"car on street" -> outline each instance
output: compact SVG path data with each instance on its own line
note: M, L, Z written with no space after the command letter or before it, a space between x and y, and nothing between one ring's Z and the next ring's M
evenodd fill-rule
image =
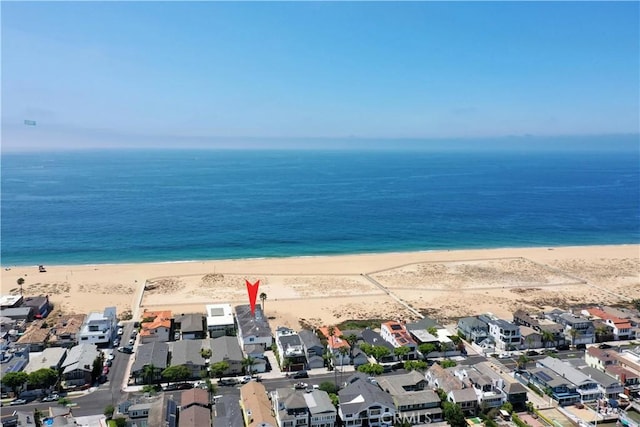
M111 354L110 352L107 358L108 361L113 361L111 360L115 359L115 355L112 351Z
M112 361L111 359L107 359L106 361L105 359L103 366L111 367L113 362Z
M218 385L223 386L234 386L238 384L238 381L234 378L229 378L227 379L222 379L218 380Z
M135 338L137 336L138 332L136 329L134 329L131 334L130 336L131 338Z
M304 382L297 382L299 383L295 383L294 386L295 389L306 389L308 386L308 384Z
M16 399L10 402L11 407L12 406L17 405L22 405L27 403L27 400L23 399Z
M121 334L122 336L124 332L123 328L119 328L117 332L117 334L121 336Z
M195 388L194 387L194 385L190 383L177 383L175 384L170 384L162 389L165 391L184 390Z
M117 339L114 339L113 344L114 347L118 347L120 343L120 339L119 338L115 338Z
M241 383L244 384L245 384L251 381L251 376L245 376L241 379Z
M540 354L540 353L536 352L538 351L532 350L528 350L530 351L527 351L526 355L529 356L536 356Z
M294 374L293 377L294 378L296 379L301 378L307 378L309 377L307 371L302 370L304 371L299 371Z
M134 345L135 341L134 339L130 339L128 343L130 346Z
M60 399L60 396L57 394L53 394L46 396L40 400L43 402L49 402L56 401Z

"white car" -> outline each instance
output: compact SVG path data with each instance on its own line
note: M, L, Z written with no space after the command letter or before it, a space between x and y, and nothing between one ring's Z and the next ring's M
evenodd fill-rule
M107 358L107 360L113 360L115 358L115 354L114 353L110 353Z
M117 332L117 334L121 336L121 334L122 336L124 332L123 328L119 328Z

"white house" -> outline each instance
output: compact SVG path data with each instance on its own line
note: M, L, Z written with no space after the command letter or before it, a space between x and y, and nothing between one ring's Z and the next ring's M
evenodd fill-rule
M205 306L206 312L206 321L208 333L211 338L216 338L221 336L230 335L235 331L235 323L231 304L210 304Z
M117 322L116 307L107 307L103 313L95 312L91 312L85 319L78 334L78 342L81 344L108 344L115 333L117 329Z

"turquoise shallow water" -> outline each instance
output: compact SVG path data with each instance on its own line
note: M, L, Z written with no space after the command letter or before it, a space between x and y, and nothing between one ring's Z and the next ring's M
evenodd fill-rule
M2 154L1 265L105 263L294 256L441 249L637 243L640 239L639 150L600 151L504 150L466 151L442 150L424 151L177 151L145 150Z

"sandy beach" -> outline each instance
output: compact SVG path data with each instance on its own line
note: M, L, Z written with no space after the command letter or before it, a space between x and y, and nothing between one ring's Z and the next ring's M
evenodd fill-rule
M333 324L349 319L414 319L421 313L448 323L458 317L488 312L509 318L514 310L521 307L536 310L584 304L624 304L640 296L640 245L488 249L312 257L161 263L48 266L46 273L39 273L37 267L2 266L2 294L19 293L17 278L24 277L24 295L48 294L58 313L85 313L115 305L119 312L131 310L136 316L145 309L171 309L175 313L204 312L204 304L228 302L235 305L248 302L244 280L261 280L260 291L266 293L265 312L272 320L272 326L282 325L297 328L301 322L313 325Z

